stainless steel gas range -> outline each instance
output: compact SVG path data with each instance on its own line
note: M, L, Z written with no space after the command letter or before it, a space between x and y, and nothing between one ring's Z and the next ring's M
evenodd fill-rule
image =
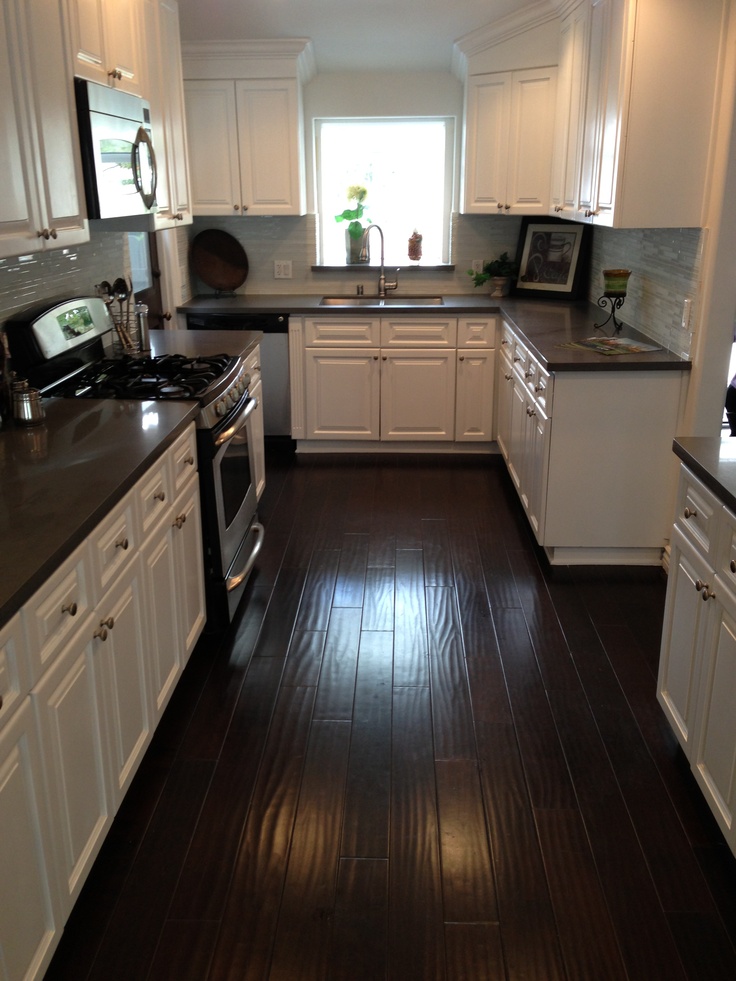
M154 355L115 355L115 329L107 306L99 297L80 297L29 311L5 324L14 371L47 397L150 400L171 399L196 401L201 408L196 421L206 579L208 626L220 630L232 620L263 541L264 529L257 519L257 500L254 467L254 428L249 424L258 402L249 394L258 379L246 370L244 358L221 353L201 355L193 350L192 335L188 331L179 353L158 353L153 338Z

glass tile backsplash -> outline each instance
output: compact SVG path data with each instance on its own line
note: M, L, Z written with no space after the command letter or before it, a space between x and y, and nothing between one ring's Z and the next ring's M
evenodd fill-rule
M698 299L702 254L702 233L700 229L651 229L617 230L595 228L592 239L589 299L594 303L603 291L602 268L617 267L632 269L626 300L619 318L679 355L690 356L692 335L682 328L682 313L685 297L693 299L693 323L697 323ZM354 292L359 284L371 292L377 275L375 267L346 267L342 269L315 269L315 215L301 217L197 218L189 228L178 232L191 238L204 228L222 228L241 241L249 258L249 275L239 292L278 294L299 293L316 294ZM111 280L127 270L126 236L93 226L91 242L75 247L0 261L0 323L13 313L46 298L92 292L101 279ZM489 259L506 250L515 255L522 219L512 216L472 216L455 214L452 221L451 268L402 266L398 288L405 293L474 293L474 288L467 272L473 259ZM292 279L274 279L274 261L291 260ZM192 274L192 293L211 291Z

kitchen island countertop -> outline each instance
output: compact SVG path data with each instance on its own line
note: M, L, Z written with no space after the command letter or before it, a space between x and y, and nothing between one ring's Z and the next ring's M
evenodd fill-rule
M326 306L321 304L322 295L296 294L237 294L229 296L199 295L176 309L181 313L215 315L235 317L271 313L299 316L350 316L383 315L459 316L500 315L505 317L526 340L536 357L548 371L574 371L691 370L690 361L664 349L628 354L604 355L591 350L573 349L565 346L594 336L603 338L608 332L596 331L594 325L605 320L607 314L596 305L587 301L557 301L511 298L493 300L486 294L438 294L442 295L444 303L436 306L384 306L367 304L353 307ZM624 325L622 334L639 342L652 343L643 333ZM401 297L401 291L393 295L394 300Z
M0 564L0 626L11 617L90 533L200 411L194 401L157 401L45 398L46 417L42 425L27 427L8 425L0 429L0 540L3 546ZM151 331L151 342L153 354L215 355L248 353L261 340L259 332L207 331Z

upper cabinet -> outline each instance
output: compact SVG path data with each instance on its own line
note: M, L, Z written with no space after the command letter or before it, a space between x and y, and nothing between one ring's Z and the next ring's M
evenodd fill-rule
M132 94L143 95L142 71L144 51L141 41L142 11L141 0L67 0L71 27L74 74L92 81L113 86Z
M303 66L304 42L276 42L288 48L281 56L254 58L254 47L258 42L236 46L216 42L186 46L184 61L186 119L191 170L192 210L195 215L299 215L305 213L304 146L301 87L304 77Z
M158 209L153 218L156 231L181 224L190 224L192 220L186 123L185 119L178 3L174 0L144 0L144 19L147 48L147 92L151 110L151 122L158 169L158 179L156 196Z
M568 11L562 22L560 58L560 95L556 125L551 214L612 227L701 227L720 52L722 0L703 0L697 4L679 0L584 0Z
M466 88L463 212L474 214L546 215L549 208L550 178L550 159L552 151L557 71L555 67L518 71L469 75Z
M0 91L4 117L3 138L0 142L0 164L3 176L3 193L0 197L0 256L5 257L81 243L89 240L88 224L85 217L72 78L69 66L63 0L5 0L0 17Z

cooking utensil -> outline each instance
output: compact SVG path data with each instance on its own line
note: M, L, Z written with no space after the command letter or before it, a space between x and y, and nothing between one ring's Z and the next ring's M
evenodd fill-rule
M45 419L45 411L42 404L40 392L36 389L28 387L26 382L24 387L13 388L13 413L15 421L22 425L38 425Z
M246 280L249 269L248 259L244 249L238 240L228 233L217 229L210 229L199 233L191 243L190 256L193 268L198 277L207 285L219 292L233 292Z

